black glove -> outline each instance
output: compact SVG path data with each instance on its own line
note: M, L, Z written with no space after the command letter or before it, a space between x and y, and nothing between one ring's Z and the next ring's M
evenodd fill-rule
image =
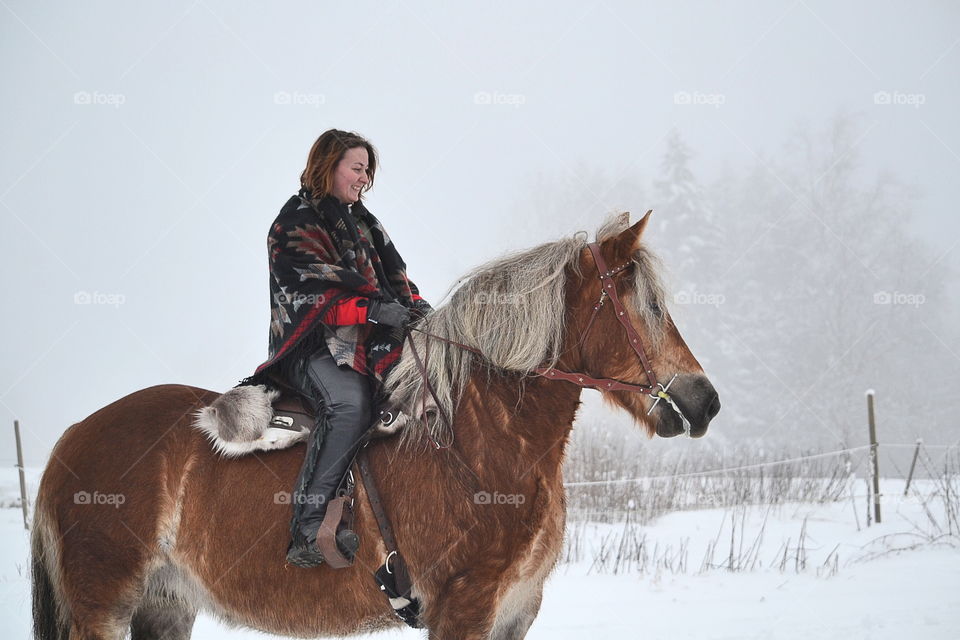
M421 299L422 300L415 300L411 308L412 322L417 322L426 317L429 313L433 312L433 308L426 301Z
M384 302L379 300L375 300L370 302L368 309L367 318L369 322L397 328L403 327L410 321L410 312L408 308L397 302Z

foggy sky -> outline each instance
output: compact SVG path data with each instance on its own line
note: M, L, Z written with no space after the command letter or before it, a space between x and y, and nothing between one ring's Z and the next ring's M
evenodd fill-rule
M781 143L798 124L822 125L837 113L853 114L864 126L857 150L870 172L889 171L921 193L911 231L929 242L946 263L958 265L960 129L957 125L960 11L953 3L782 2L296 3L165 2L40 3L4 0L0 9L3 147L0 157L0 252L3 262L3 356L0 371L0 414L7 426L20 419L28 464L41 464L63 429L119 397L152 384L174 382L225 390L250 373L266 354L268 314L266 232L282 203L295 192L309 145L327 127L355 130L369 137L381 152L381 166L367 206L383 220L427 299L436 300L457 275L484 259L575 231L543 220L538 233L512 231L518 208L538 175L568 176L572 185L587 168L618 176L656 174L668 130L676 127L696 154L694 169L704 182L718 178L726 166L742 166L782 152ZM605 201L604 208L642 212L657 203ZM0 458L15 460L9 431ZM602 220L589 218L577 225L592 232Z

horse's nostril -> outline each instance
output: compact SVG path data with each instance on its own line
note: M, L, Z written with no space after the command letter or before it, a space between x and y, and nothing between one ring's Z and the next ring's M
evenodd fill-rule
M706 416L709 421L718 414L721 406L718 394L715 393L712 400L708 406Z

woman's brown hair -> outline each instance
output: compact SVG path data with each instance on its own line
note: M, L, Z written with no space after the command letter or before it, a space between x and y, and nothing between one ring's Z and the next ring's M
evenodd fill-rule
M305 170L301 174L301 185L315 198L319 198L330 193L333 187L333 177L338 163L349 149L360 147L366 148L369 162L367 170L368 182L358 195L358 199L362 199L362 194L373 186L377 163L377 153L372 144L357 133L331 129L321 134L310 150Z

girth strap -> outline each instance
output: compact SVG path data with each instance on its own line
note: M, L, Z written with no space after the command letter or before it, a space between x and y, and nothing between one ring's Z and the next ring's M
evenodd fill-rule
M365 489L387 551L387 555L384 565L376 572L375 577L381 588L386 594L395 612L405 623L415 628L422 627L419 620L420 602L411 595L412 584L406 564L400 553L375 480L370 469L365 445L357 456L357 462Z

